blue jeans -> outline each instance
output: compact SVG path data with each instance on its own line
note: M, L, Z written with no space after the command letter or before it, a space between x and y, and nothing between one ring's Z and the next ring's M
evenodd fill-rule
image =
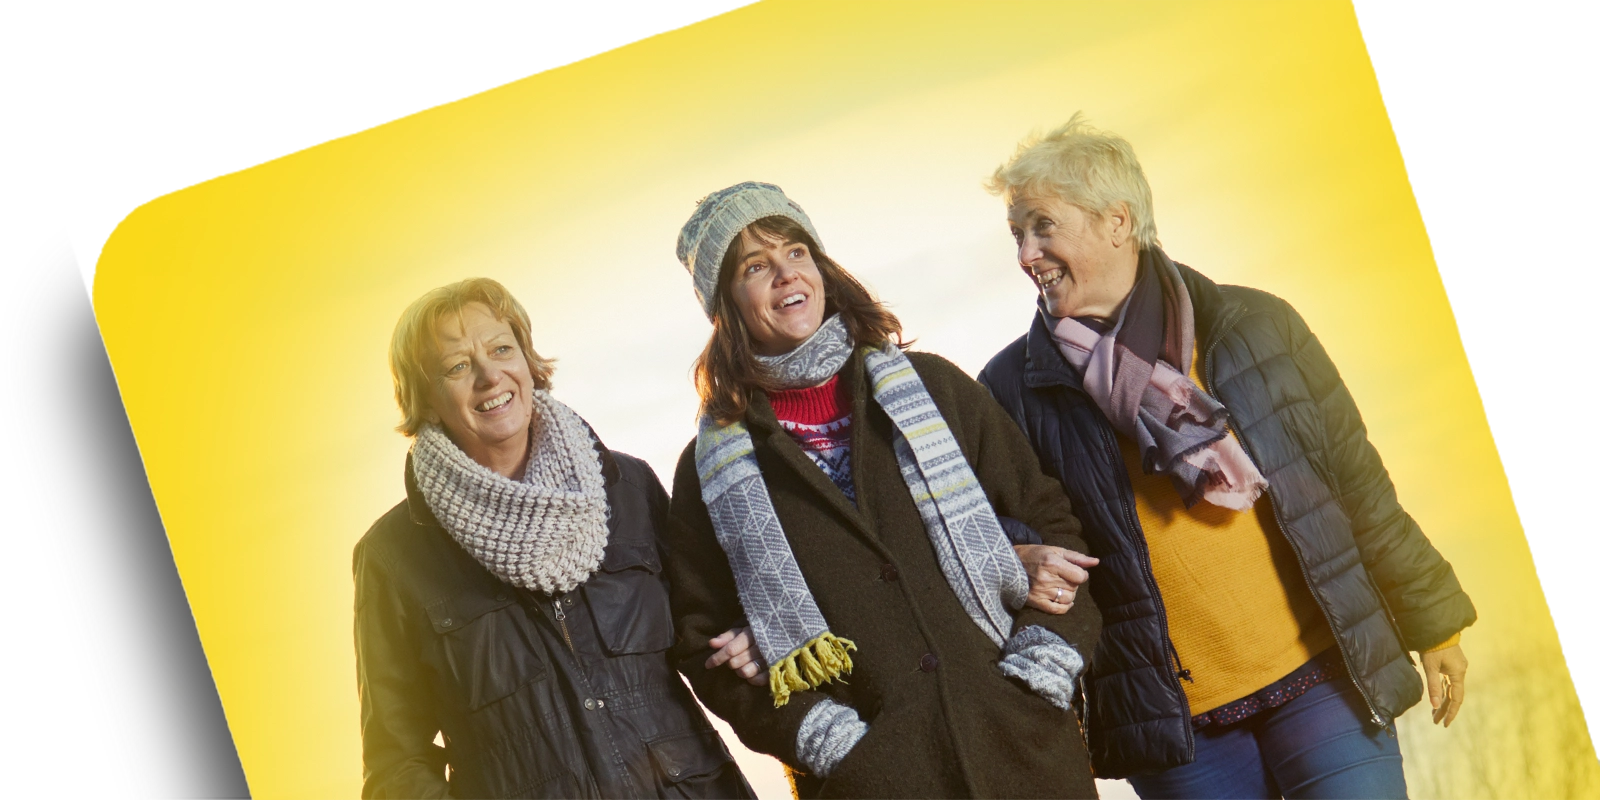
M1195 731L1195 761L1185 765L1128 779L1142 799L1181 798L1190 800L1236 798L1343 798L1347 800L1407 797L1400 751L1396 737L1371 725L1365 704L1349 678L1341 677L1316 686L1280 707L1264 710L1229 726L1207 726Z

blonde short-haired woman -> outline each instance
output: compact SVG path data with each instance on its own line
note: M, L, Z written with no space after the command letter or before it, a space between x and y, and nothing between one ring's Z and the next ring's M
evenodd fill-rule
M1075 117L1059 129L1027 142L990 178L989 189L1004 199L1019 262L1039 300L1028 332L996 355L979 376L1027 436L1049 473L1061 481L1082 520L1091 552L1101 559L1089 585L1099 607L1119 611L1108 621L1085 682L1088 740L1099 777L1129 777L1142 797L1394 797L1406 794L1393 720L1423 695L1409 652L1420 652L1437 721L1451 722L1464 697L1466 662L1457 641L1476 614L1448 564L1406 514L1338 372L1299 314L1283 300L1247 287L1219 285L1165 255L1157 242L1150 190L1130 144Z

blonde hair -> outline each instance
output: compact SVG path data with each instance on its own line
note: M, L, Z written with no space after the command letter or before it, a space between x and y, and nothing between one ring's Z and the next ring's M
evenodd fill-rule
M1081 111L1074 114L1067 123L1042 136L1035 134L1022 141L1010 161L997 168L983 187L1012 206L1019 197L1057 198L1096 215L1102 215L1119 203L1126 204L1132 225L1132 237L1143 248L1158 246L1151 191L1131 145L1117 134L1091 128Z
M395 397L403 418L396 430L412 438L421 430L431 408L429 397L430 382L437 378L427 363L436 355L439 322L450 314L460 317L465 306L471 303L480 303L489 308L496 318L509 324L530 368L535 388L549 390L554 369L554 359L541 358L531 346L531 324L527 312L500 283L488 278L471 278L431 290L409 305L401 315L393 334L389 351L389 362L394 383Z

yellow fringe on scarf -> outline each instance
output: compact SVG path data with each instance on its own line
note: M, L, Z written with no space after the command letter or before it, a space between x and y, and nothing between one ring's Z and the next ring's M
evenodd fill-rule
M850 640L837 637L830 632L825 631L769 668L769 684L775 708L784 706L792 693L815 688L852 671L853 665L849 652L856 650L856 645Z

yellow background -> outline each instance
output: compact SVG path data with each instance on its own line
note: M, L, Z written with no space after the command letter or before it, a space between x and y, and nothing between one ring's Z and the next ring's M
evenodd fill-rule
M474 274L502 280L531 311L536 348L559 359L556 393L588 418L609 446L645 457L664 476L692 432L695 403L687 370L709 330L673 251L677 230L703 194L747 178L776 182L809 211L829 252L890 302L923 349L945 354L973 373L1030 321L1032 287L1016 268L1001 205L978 185L1028 131L1057 125L1077 109L1132 141L1151 183L1166 252L1217 280L1264 288L1295 304L1338 362L1409 510L1453 564L1481 615L1463 641L1471 662L1469 703L1453 728L1435 729L1420 708L1399 721L1412 796L1574 796L1600 793L1600 774L1352 11L1346 3L783 3L763 3L182 191L141 207L118 227L97 268L95 308L251 790L258 797L355 796L360 779L349 551L370 523L403 497L403 456L385 351L400 309L427 289ZM766 796L779 791L764 771L751 773Z

